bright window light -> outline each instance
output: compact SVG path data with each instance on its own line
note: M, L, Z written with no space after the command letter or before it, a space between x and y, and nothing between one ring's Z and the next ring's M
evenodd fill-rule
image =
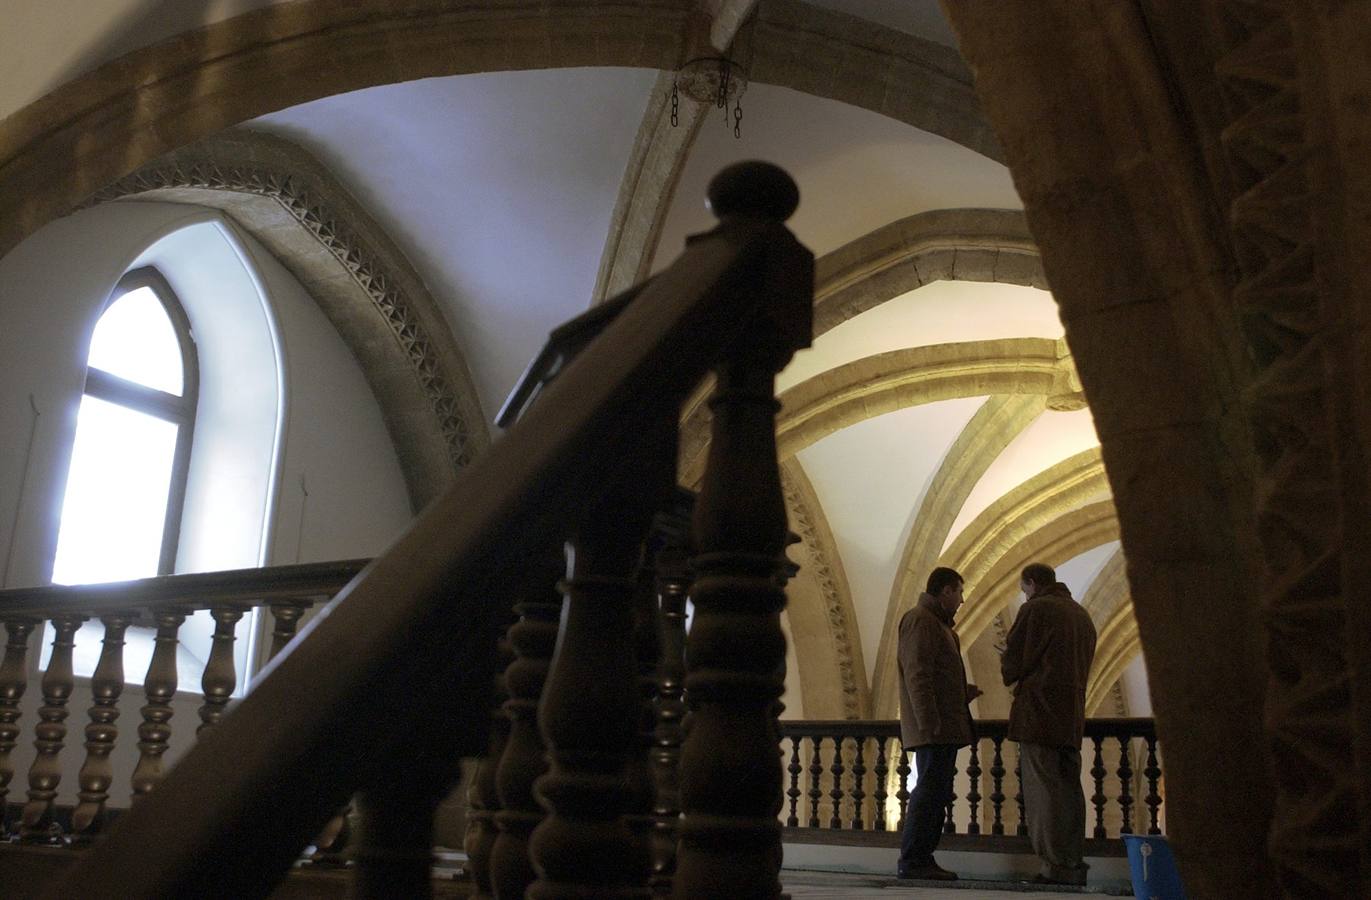
M153 290L148 287L138 287L123 294L106 309L98 322L93 335L88 362L90 366L139 384L178 396L182 393L184 383L180 345L173 325Z
M81 401L72 460L65 494L52 580L60 585L137 579L157 575L178 425L86 394Z

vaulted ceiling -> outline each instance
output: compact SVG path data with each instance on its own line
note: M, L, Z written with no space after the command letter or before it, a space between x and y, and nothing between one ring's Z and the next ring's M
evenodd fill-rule
M1111 505L1091 419L1010 178L972 101L967 74L936 0L824 0L811 6L791 0L702 0L698 15L754 63L737 138L722 112L685 100L680 126L667 122L671 75L655 69L604 65L483 72L397 81L325 96L248 119L241 127L294 143L317 161L390 238L423 282L463 359L486 424L550 328L678 254L687 235L711 227L702 199L710 176L731 162L756 157L783 165L801 186L801 206L789 224L818 257L818 336L780 377L782 446L793 527L804 539L795 553L805 569L792 586L790 714L816 718L893 714L893 630L933 564L956 562L970 577L961 628L973 672L989 688L995 676L994 649L1014 611L1017 566L1041 556L1054 563L1079 600L1089 597L1102 635L1102 683L1092 687L1092 703L1113 713L1126 693L1134 715L1148 711ZM184 5L120 0L120 15L85 21L83 35L54 59L30 62L0 95L0 110L10 112L101 61L198 25L231 27L237 14L273 5L265 0L224 1L191 15ZM31 33L53 35L57 17L29 11ZM796 35L835 58L794 59ZM994 690L981 702L981 715L1004 713L1008 698ZM692 479L691 420L687 416L682 477Z

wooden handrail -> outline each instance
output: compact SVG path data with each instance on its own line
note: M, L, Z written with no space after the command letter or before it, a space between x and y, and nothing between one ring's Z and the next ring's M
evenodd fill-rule
M370 561L364 558L316 563L160 576L141 580L84 585L54 585L0 590L0 618L19 616L43 616L58 612L77 612L94 617L109 613L165 604L206 607L214 603L241 601L249 605L259 605L272 600L332 596L354 578Z
M491 451L467 468L390 549L366 566L266 670L252 693L189 751L156 790L145 797L46 895L52 897L265 897L303 847L355 790L444 792L456 778L458 759L484 751L497 635L507 620L504 588L521 574L523 553L573 534L591 499L620 472L664 409L678 406L742 333L761 318L795 329L793 310L812 308L812 256L780 222L794 209L794 185L786 178L777 202L721 192L723 222L714 230L693 239L677 262L659 275L578 355ZM420 733L420 723L443 722L447 727Z
M849 720L782 720L780 724L782 737L818 734L841 737L898 737L901 732L898 720ZM1086 737L1155 737L1155 723L1153 719L1142 717L1105 717L1086 719ZM1008 719L975 719L973 723L975 736L985 738L1007 735Z

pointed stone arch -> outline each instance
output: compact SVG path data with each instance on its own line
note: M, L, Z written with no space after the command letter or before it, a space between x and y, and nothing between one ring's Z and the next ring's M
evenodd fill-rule
M917 598L928 575L935 565L957 516L976 484L1009 443L1043 411L1047 399L1040 395L1002 395L989 397L954 441L924 493L903 548L884 619L872 681L872 709L877 719L898 716L898 688L894 675L896 668L891 662L896 652L898 623Z
M1050 398L1074 396L1074 369L1063 341L1038 338L1020 338L933 345L902 349L863 358L817 375L780 394L782 408L776 424L779 455L785 460L831 433L882 414L942 400L1004 394L1046 396ZM708 441L708 414L699 408L683 422L681 441L681 471L684 484L697 484L702 473Z
M1111 691L1125 670L1142 650L1139 635L1138 624L1133 611L1132 604L1129 600L1120 604L1098 631L1097 650L1087 689L1085 707L1087 715L1095 714L1110 698Z
M385 231L314 157L284 138L236 128L168 155L103 189L94 201L155 200L195 204L219 209L266 248L297 278L328 318L358 362L376 398L397 453L414 510L421 508L443 490L459 470L489 445L490 435L466 361L438 306L421 277Z
M792 459L782 464L782 485L791 529L800 539L798 548L792 547L788 553L801 570L787 587L788 603L787 608L798 671L806 719L862 718L870 715L870 700L859 628L840 554L817 495L799 462Z
M1092 582L1080 604L1090 613L1097 631L1096 653L1087 688L1086 715L1094 714L1110 700L1112 691L1122 673L1141 650L1137 621L1134 616L1124 554L1121 548L1110 557Z
M994 502L967 526L941 556L937 564L956 568L966 580L968 598L960 613L957 629L966 647L973 643L1018 590L1018 570L1033 558L1018 558L1037 549L1044 558L1050 548L1057 562L1064 562L1077 554L1059 555L1079 545L1104 517L1111 524L1103 530L1117 540L1117 526L1110 501L1095 502L1110 491L1098 447L1074 455L1039 473ZM1082 552L1105 541L1100 540L1076 552Z
M447 75L578 66L618 66L672 70L680 63L691 26L692 4L673 0L647 0L631 4L597 0L562 5L526 0L497 4L463 0L438 0L398 5L390 0L300 0L255 10L129 53L71 81L0 121L0 255L51 219L67 212L109 184L168 152L258 116L319 98L378 85ZM764 0L753 22L751 79L862 107L944 137L997 160L1002 152L978 109L970 74L955 50L864 20L789 0ZM830 61L819 77L815 59Z
M920 213L883 226L831 252L816 260L815 336L881 304L924 285L943 280L1002 283L1048 290L1038 252L1021 211L992 209L945 209Z

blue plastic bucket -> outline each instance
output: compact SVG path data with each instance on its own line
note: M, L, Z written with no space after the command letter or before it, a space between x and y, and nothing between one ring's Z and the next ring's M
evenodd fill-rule
M1157 835L1124 835L1135 900L1185 900L1185 895L1173 855L1165 838Z

